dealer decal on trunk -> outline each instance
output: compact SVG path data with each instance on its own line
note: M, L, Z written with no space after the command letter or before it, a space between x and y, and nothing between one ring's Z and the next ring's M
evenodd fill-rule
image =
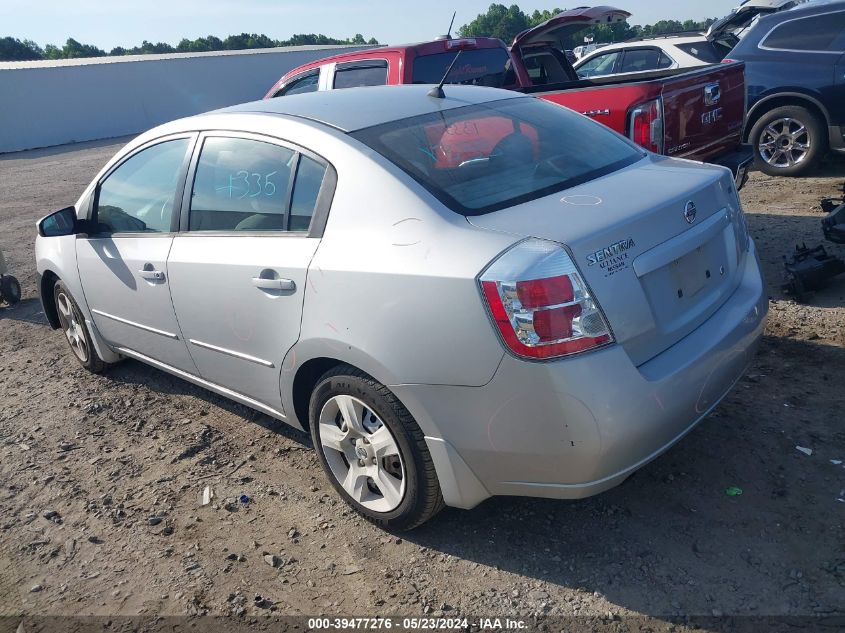
M627 252L635 246L633 238L626 238L594 252L587 256L588 267L598 264L603 271L606 277L628 267L629 253Z

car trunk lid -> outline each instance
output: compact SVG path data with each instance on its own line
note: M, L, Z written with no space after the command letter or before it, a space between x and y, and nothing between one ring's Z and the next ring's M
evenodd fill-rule
M584 7L562 12L541 24L521 32L513 39L512 48L543 43L550 44L561 50L564 50L564 42L572 35L590 26L620 22L624 21L632 14L623 10L608 6L599 6L595 7Z
M486 229L551 240L565 244L604 311L618 344L622 344L636 366L643 364L694 330L722 304L738 285L738 271L746 249L739 247L739 205L729 172L716 168L703 168L687 163L650 157L630 167L570 190L510 208L467 219L473 224Z

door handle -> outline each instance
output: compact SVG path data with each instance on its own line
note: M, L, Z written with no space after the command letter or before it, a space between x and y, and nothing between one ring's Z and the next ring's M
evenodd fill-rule
M295 291L296 285L292 279L279 278L271 279L273 278L253 277L252 280L252 284L259 289L270 290Z
M165 273L157 270L150 270L144 269L137 272L144 279L152 281L163 281L165 278Z

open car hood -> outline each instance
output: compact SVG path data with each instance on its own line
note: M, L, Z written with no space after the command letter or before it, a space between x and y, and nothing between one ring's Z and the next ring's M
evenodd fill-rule
M729 14L713 23L706 32L706 37L711 41L724 35L746 27L759 15L764 15L791 8L803 2L805 0L747 0Z
M604 24L610 24L624 21L631 15L629 12L608 6L597 6L595 7L584 7L562 12L539 25L518 34L514 39L512 44L514 48L531 44L550 43L559 49L563 49L563 40L583 29L593 25Z

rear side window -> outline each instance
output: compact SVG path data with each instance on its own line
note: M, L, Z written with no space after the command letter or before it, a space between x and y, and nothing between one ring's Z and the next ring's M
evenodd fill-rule
M460 84L501 87L515 83L515 75L512 69L508 52L501 48L464 50L446 80L446 84ZM458 51L416 57L413 62L412 82L416 84L436 84L441 81Z
M383 61L376 61L361 64L342 66L338 65L335 74L333 87L337 89L357 87L386 85L387 81L387 63Z
M610 173L639 160L644 155L631 144L608 129L569 110L538 99L523 97L462 107L405 119L361 130L351 135L374 149L405 171L452 210L465 215L479 215L545 196Z
M177 139L156 144L135 154L114 170L99 186L95 211L96 220L111 232L168 232L172 230L173 215L176 204L175 196L179 185L178 181L190 139Z
M677 48L703 62L708 63L718 63L722 61L730 50L729 47L712 42L706 41L702 42L697 42L680 44L676 44Z
M313 92L318 91L319 77L319 72L314 72L303 77L295 79L277 92L274 97Z
M661 50L654 48L647 49L634 49L625 51L619 73L645 72L668 67L673 63L667 56L663 55Z
M760 44L760 48L806 51L819 51L842 52L845 48L842 43L845 38L845 11L841 11L787 21L775 27L764 39Z

